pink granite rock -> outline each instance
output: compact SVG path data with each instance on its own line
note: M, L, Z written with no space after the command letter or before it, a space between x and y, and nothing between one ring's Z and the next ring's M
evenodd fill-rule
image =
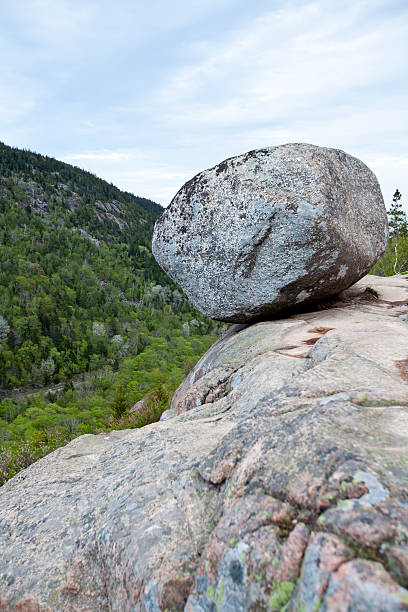
M399 317L401 303L408 304L408 277L379 278L371 276L363 279L329 309L295 315L289 318L232 329L207 352L176 392L169 419L140 429L80 437L29 467L0 488L0 612L164 612L170 610L194 612L274 610L394 612L408 611L408 382L398 365L408 357L408 324ZM378 292L378 300L367 299L367 286Z

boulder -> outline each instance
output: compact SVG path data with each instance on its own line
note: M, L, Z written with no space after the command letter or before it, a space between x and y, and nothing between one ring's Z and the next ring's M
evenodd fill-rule
M142 418L146 413L147 411L150 413L149 416L153 416L152 411L149 411L149 406L151 403L153 398L153 394L148 394L137 402L131 407L129 411L129 415L130 419L136 422L138 418Z
M182 187L155 225L153 240L153 252L159 264L185 292L192 304L209 317L228 322L248 322L264 319L283 310L314 302L336 294L353 284L369 271L386 247L388 234L387 217L379 185L375 176L361 161L341 151L304 144L288 144L254 151L228 159L208 170L201 172Z
M189 612L288 611L339 611L402 612L408 610L408 323L399 317L408 310L408 277L378 278L370 275L346 292L331 307L265 323L233 326L203 357L175 394L170 419L135 430L81 436L24 470L0 488L0 612L127 612L185 611Z

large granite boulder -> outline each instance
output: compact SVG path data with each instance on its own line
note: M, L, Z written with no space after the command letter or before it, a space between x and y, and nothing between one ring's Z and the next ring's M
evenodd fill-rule
M263 319L280 311L331 296L350 286L368 272L385 249L388 233L387 218L382 196L376 177L361 161L341 151L304 144L288 144L253 151L224 161L213 168L203 171L183 186L156 223L153 238L153 252L160 266L182 287L192 304L209 317L228 322L246 322Z
M408 611L408 328L408 277L366 277L327 309L251 326L235 326L207 352L178 390L169 419L140 429L82 436L29 467L0 488L0 612L165 612L314 611L399 612Z

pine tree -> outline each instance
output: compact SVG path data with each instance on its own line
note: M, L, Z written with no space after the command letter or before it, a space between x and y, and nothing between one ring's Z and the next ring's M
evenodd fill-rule
M393 196L393 201L390 209L388 212L389 221L390 233L391 238L408 235L408 223L406 213L403 211L401 202L400 202L402 195L397 188Z
M403 211L401 201L401 194L397 188L393 197L393 201L390 210L388 211L390 232L391 243L394 253L394 257L393 270L394 274L405 272L408 261L407 245L408 231L408 223L406 213Z

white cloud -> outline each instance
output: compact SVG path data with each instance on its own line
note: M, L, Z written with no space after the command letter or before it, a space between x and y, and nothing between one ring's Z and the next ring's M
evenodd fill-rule
M193 61L179 68L158 91L153 107L170 136L175 134L185 147L190 139L191 150L196 154L200 144L207 153L199 156L208 165L249 149L286 142L306 142L340 148L361 158L373 167L378 174L386 199L396 183L408 194L408 183L403 160L406 149L406 63L408 32L408 19L402 19L400 12L387 11L388 2L378 0L336 3L320 0L315 2L291 3L254 19L238 30L229 33L217 44L196 44L192 51ZM396 164L380 161L384 156L399 160Z
M127 152L112 151L106 150L101 151L94 151L82 153L73 153L64 157L64 161L71 163L77 164L84 160L86 160L92 163L99 161L105 161L128 160L133 156Z
M363 12L364 3L342 2L339 10L332 2L308 2L304 6L271 12L254 20L244 28L231 34L217 45L202 45L202 60L178 70L159 93L160 107L167 106L169 119L186 123L217 125L237 125L247 122L283 121L300 114L314 114L327 106L331 107L349 96L361 95L365 99L364 89L375 87L389 76L390 67L395 77L405 69L405 38L408 33L407 24L397 17L366 27L361 21L371 16Z
M110 181L121 188L141 196L149 198L166 206L178 190L190 177L189 171L175 165L165 164L158 159L159 156L150 155L143 151L130 149L117 151L106 150L72 153L62 159L67 162L82 167Z
M0 24L0 58L6 67L0 72L0 126L9 143L32 148L84 167L124 188L166 204L185 181L199 171L228 157L254 148L290 142L307 142L340 148L360 158L376 171L387 199L397 185L408 205L408 176L406 164L406 121L408 5L397 0L279 0L259 0L252 4L239 0L176 0L172 3L154 0L147 4L126 0L114 5L108 0L23 0L7 5Z

